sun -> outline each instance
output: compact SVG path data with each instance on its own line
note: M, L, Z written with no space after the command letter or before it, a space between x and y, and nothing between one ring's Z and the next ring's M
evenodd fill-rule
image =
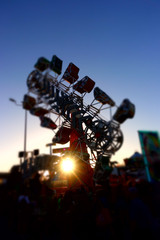
M72 159L68 158L64 159L63 159L61 163L61 167L64 172L68 173L73 171L74 169L74 163Z

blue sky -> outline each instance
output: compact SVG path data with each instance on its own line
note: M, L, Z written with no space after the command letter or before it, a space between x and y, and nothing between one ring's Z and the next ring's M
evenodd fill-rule
M138 130L160 131L160 124L159 97L160 87L160 2L157 0L121 0L103 1L87 0L83 1L45 0L12 1L7 0L0 3L0 36L1 34L0 55L1 87L0 89L1 113L0 124L1 128L0 151L0 171L9 171L12 166L19 163L18 152L23 150L24 128L24 110L9 101L10 97L15 98L19 104L23 99L23 97L27 90L26 80L38 58L42 56L51 59L53 55L57 55L63 62L62 73L71 61L80 68L79 79L87 75L95 81L97 86L101 88L119 105L124 98L128 98L136 105L136 113L134 118L128 120L120 126L124 136L124 142L121 148L111 159L123 163L124 157L129 157L136 151L141 151L138 135ZM39 147L41 153L49 153L49 149L45 145L53 139L53 133L48 129L42 129L37 118L28 113L27 144L27 150L30 151ZM87 103L91 102L93 98L92 91L86 98Z

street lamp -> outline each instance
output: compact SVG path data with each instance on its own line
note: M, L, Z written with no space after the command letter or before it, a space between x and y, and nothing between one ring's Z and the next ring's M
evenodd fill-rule
M27 141L27 110L25 110L25 114L24 125L24 161L26 156ZM16 100L12 98L9 98L10 101L14 103L18 106L22 106L22 104L18 104Z

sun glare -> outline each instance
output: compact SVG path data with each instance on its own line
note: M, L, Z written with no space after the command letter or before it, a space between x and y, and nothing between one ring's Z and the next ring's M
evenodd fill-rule
M65 172L69 172L73 171L74 167L74 164L72 159L68 158L66 159L64 159L61 164L62 170Z

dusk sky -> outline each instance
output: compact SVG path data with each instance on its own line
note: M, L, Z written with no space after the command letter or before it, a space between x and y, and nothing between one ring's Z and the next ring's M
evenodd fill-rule
M50 60L53 55L57 55L63 61L62 74L71 61L80 68L79 79L87 75L96 82L96 86L102 89L116 102L116 105L120 105L123 99L127 98L136 105L136 110L135 117L124 122L121 127L124 137L124 141L122 147L113 155L111 160L123 163L123 159L131 156L136 151L141 152L138 130L156 131L160 131L160 61L160 0L102 0L98 1L92 0L66 0L30 0L26 1L14 0L6 0L0 2L0 61L1 81L0 94L1 110L0 127L1 131L0 146L0 172L5 171L10 171L12 166L19 163L18 152L23 151L24 145L24 109L10 101L9 98L14 98L19 104L23 101L23 97L27 92L26 80L30 72L34 69L34 65L38 58L43 56ZM27 138L27 151L31 151L35 149L40 149L40 153L49 153L49 148L45 145L51 142L54 135L51 130L40 127L40 122L38 118L28 113ZM92 102L93 98L93 91L87 95L85 100L88 104ZM106 114L104 112L105 118L110 118Z

